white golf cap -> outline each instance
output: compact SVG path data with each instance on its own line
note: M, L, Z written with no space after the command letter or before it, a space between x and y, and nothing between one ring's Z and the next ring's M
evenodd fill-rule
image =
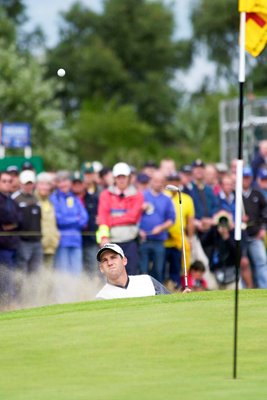
M103 164L99 161L93 161L92 164L92 166L94 170L94 172L98 173L102 170L103 166Z
M221 171L221 173L225 173L228 172L228 167L225 163L219 162L220 163L216 163L215 166L216 170L220 173Z
M101 248L100 249L97 254L96 259L97 257L97 261L101 261L100 258L100 256L104 251L109 250L110 250L120 255L122 258L125 257L124 253L121 247L115 244L111 243L107 243Z
M129 176L131 174L131 170L129 165L123 162L118 162L120 163L115 164L113 168L113 176L116 177L121 176L119 175Z
M26 184L30 182L35 183L36 181L36 176L34 172L35 171L29 170L25 170L21 172L19 177L20 181L22 184Z
M50 183L48 184L52 183L53 179L52 175L50 173L46 172L42 172L38 174L36 179L39 184L39 182Z

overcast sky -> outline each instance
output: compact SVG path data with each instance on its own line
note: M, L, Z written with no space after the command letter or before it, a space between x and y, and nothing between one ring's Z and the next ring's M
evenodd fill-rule
M47 36L47 43L52 46L57 42L57 36L59 19L58 15L60 11L68 10L75 1L73 0L47 0L43 1L33 0L24 0L25 6L26 4L29 18L30 19L28 25L30 27L37 24L41 25ZM189 6L195 0L175 0L174 2L171 0L163 0L168 4L174 4L173 7L175 14L176 21L179 26L178 32L180 37L187 37L190 35L189 12ZM97 11L101 11L101 0L80 0L80 2Z

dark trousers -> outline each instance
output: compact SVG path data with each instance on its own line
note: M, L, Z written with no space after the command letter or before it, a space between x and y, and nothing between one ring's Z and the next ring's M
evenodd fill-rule
M15 270L16 264L16 250L10 250L0 249L0 305L7 305L9 301L15 296L15 285L13 279L13 275L12 270Z
M16 250L0 249L0 265L3 265L11 269L16 267Z
M173 248L166 248L165 262L165 266L169 266L169 274L167 271L167 278L171 279L172 281L176 283L177 287L181 287L181 256L182 254L180 250L176 248L172 247Z
M18 247L17 257L18 267L20 270L26 273L29 273L37 271L42 264L43 260L43 253L42 246L40 241L27 241L21 240Z
M163 273L165 257L165 251L164 242L158 240L152 241L154 240L148 240L141 243L140 246L140 270L141 274L150 274L150 266L152 265L151 275L160 282L163 283Z
M138 247L137 242L136 240L132 240L130 241L121 243L117 243L123 250L125 255L128 260L128 262L126 268L128 275L136 275L137 273L139 260L138 253Z

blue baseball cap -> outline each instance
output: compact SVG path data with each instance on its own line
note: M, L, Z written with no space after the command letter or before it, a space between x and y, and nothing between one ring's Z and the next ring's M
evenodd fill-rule
M258 173L257 177L261 179L267 179L267 168L263 168L265 169L260 169L258 172Z
M149 182L150 181L150 177L147 175L143 173L139 173L138 175L137 173L137 178L136 178L138 183L143 183L145 184Z
M253 175L253 174L252 170L250 166L247 166L243 167L243 177L252 177Z

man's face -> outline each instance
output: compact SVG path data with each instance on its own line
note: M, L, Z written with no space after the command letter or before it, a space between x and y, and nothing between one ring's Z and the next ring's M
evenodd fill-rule
M191 272L192 278L196 280L200 280L204 278L203 277L204 273L201 271L192 270Z
M100 270L106 277L108 281L112 282L117 280L125 270L125 267L127 263L127 261L126 257L123 258L118 254L111 250L106 250L102 254L101 253L99 267L100 265Z
M172 174L173 173L175 173L176 169L175 161L170 159L164 159L166 160L162 160L160 164L160 170L163 174L164 176L168 176Z
M72 186L71 189L74 194L80 196L78 195L82 195L84 192L84 183L81 181L77 180L77 181L72 182Z
M260 188L266 190L267 188L267 179L258 179L257 181L259 185Z
M150 185L151 189L155 191L157 193L161 193L165 186L165 178L161 172L155 172L152 177L150 183Z
M119 190L123 191L128 187L129 183L129 178L130 180L129 176L121 175L117 176L114 180L116 185Z
M217 183L218 175L216 168L212 165L207 165L205 168L204 173L205 183L211 185L213 185Z
M38 192L40 196L46 197L50 195L51 193L51 184L49 182L41 181L37 183L36 187Z
M227 195L228 195L233 192L234 188L234 186L233 181L231 177L224 177L222 181L222 184L221 184L223 192Z
M243 179L243 188L244 190L248 190L251 186L252 181L252 177L248 176L244 176Z
M102 178L100 183L101 183L106 187L107 187L112 185L114 181L112 171L110 171L106 173Z
M17 191L20 187L20 185L19 174L14 172L10 172L8 173L12 181L11 186L11 192L13 192Z
M27 194L33 194L35 186L36 185L32 182L28 182L25 184L21 184L22 191Z
M264 158L267 157L267 142L265 139L260 145L260 153Z
M193 168L193 178L196 180L200 180L198 181L204 180L205 172L205 171L204 167L200 166L198 166Z
M68 193L71 189L71 180L69 179L62 179L58 181L57 182L57 187L60 191L64 193Z
M186 185L192 181L193 177L192 178L192 173L188 173L180 172L181 179L181 183L184 185Z
M84 172L83 175L83 181L86 187L87 186L93 184L95 181L95 173L88 172Z
M0 191L4 193L8 193L11 192L12 183L12 179L10 175L6 173L4 173L1 175L0 182Z

